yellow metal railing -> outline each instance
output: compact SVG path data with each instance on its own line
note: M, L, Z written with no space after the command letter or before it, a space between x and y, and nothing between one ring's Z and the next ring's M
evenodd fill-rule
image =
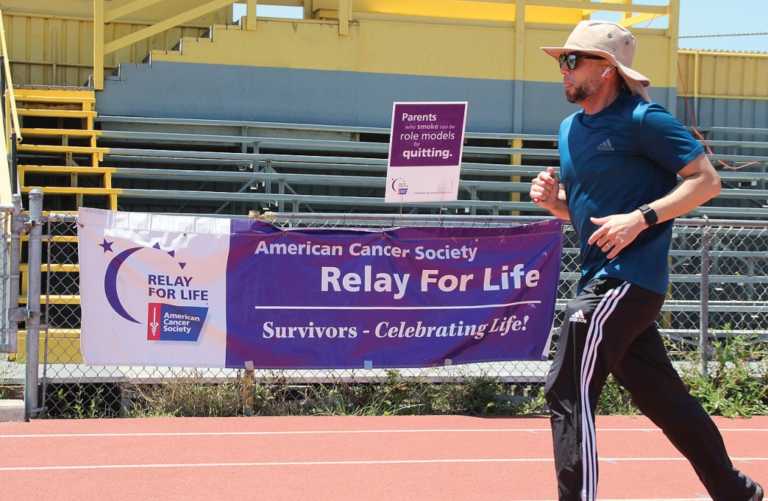
M3 15L0 9L0 45L2 49L3 68L7 90L7 95L6 99L10 106L10 113L6 113L6 121L7 125L11 125L17 142L21 142L22 138L18 116L9 60L10 57L8 52L5 33ZM7 132L10 127L6 127Z
M201 5L187 10L154 24L106 43L104 39L105 23L109 22L144 9L159 2L161 0L134 0L117 8L105 9L105 0L93 0L93 40L94 62L93 81L94 89L102 90L104 86L104 62L105 56L136 43L225 7L234 3L234 0L211 0ZM252 1L247 4L254 9L254 19L256 2Z
M0 203L7 204L11 203L11 195L18 192L18 186L16 168L16 148L22 137L16 104L16 98L13 85L5 33L3 14L0 9L0 48L3 61L3 83L4 93L3 97L4 121L0 123L1 132L3 140L2 147L2 156L0 163Z

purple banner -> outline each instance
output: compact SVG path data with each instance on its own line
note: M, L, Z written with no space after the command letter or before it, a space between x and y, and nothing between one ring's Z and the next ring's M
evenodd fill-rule
M411 228L382 232L331 230L285 231L244 220L233 220L227 269L227 320L226 367L241 368L248 361L258 368L375 368L420 367L490 361L542 359L552 323L562 248L561 225L556 220L510 228Z
M467 103L394 103L390 146L389 163L390 167L453 166L460 166L461 159L464 127Z

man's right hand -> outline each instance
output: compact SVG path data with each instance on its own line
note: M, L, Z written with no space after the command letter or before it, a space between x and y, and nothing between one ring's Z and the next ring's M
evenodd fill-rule
M556 175L556 170L552 167L547 167L544 171L540 172L532 181L531 187L529 192L531 200L539 206L551 211L558 205L559 199L559 193L560 187Z

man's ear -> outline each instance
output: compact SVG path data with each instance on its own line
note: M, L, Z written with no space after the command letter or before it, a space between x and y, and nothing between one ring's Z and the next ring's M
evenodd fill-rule
M604 69L601 75L601 78L606 78L611 70L613 68L609 66Z

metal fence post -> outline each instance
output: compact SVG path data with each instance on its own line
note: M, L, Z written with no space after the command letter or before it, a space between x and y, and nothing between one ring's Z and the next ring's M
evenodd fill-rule
M705 220L701 242L701 266L700 289L700 325L699 348L701 360L701 372L703 376L708 376L708 365L710 348L709 343L709 286L710 260L711 228L708 220Z
M9 156L10 164L10 176L11 190L12 194L19 194L18 169L18 151L17 136L15 132L11 136L11 140Z
M9 318L8 333L10 345L9 351L13 353L18 351L17 341L18 329L18 322L26 320L26 314L19 307L20 272L21 250L21 235L24 231L24 218L21 197L18 193L12 196L13 207L13 211L11 215L10 228L9 269L8 294L7 305L9 309Z
M30 420L38 411L39 406L38 397L39 350L40 318L41 307L40 302L42 247L42 216L43 194L39 188L31 191L29 195L30 219L30 227L28 251L28 296L27 300L28 316L26 324L27 328L26 349L25 412L25 419Z

